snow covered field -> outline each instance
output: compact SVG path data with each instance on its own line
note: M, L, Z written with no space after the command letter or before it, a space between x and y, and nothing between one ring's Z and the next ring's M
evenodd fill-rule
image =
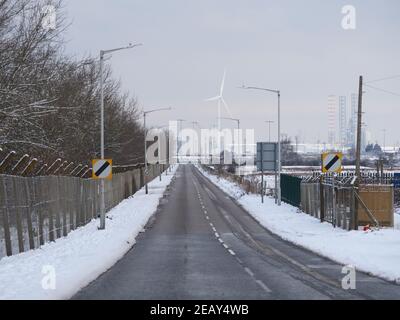
M0 299L65 299L69 298L115 264L135 243L135 238L143 229L149 218L154 214L166 188L170 183L177 168L176 165L167 176L163 175L161 183L158 177L149 183L149 194L145 196L144 189L140 190L131 197L123 201L107 213L106 230L98 231L99 220L94 220L88 224L70 233L67 237L59 239L55 242L46 244L39 249L33 250L13 256L0 259Z
M312 217L285 203L280 207L274 204L274 199L266 198L263 205L258 195L244 193L236 184L211 174L198 167L200 171L222 190L233 197L257 220L265 227L282 238L345 265L353 265L359 270L396 282L400 284L400 213L395 215L395 222L397 229L388 228L370 232L354 231L349 232L338 228L334 229L331 224L323 223Z

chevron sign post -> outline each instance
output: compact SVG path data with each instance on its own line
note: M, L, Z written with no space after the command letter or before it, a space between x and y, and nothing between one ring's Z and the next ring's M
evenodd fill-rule
M95 179L112 179L112 160L110 159L93 159L92 162L92 178Z
M340 173L342 170L342 164L343 154L339 152L332 152L328 153L323 153L322 156L322 172L325 173L333 172L334 173Z

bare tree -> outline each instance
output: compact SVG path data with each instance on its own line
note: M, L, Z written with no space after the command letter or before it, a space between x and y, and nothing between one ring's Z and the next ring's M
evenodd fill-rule
M87 162L91 159L99 156L99 67L96 59L89 57L78 61L63 55L63 34L68 25L61 0L32 1L24 0L0 0L0 146L16 150L21 153L39 154L44 159L60 157L79 162ZM106 67L105 78L106 156L114 159L117 163L124 164L142 161L141 142L143 138L143 129L137 120L139 116L137 101L121 91L120 84L112 78L111 69ZM57 16L55 28L44 28L43 21L47 18L43 8L52 4Z

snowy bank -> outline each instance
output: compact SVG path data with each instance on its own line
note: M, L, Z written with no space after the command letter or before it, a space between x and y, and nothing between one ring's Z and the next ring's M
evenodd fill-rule
M258 195L244 193L236 184L211 174L198 167L201 172L212 182L232 197L257 220L267 229L284 239L345 265L354 265L357 269L400 284L400 230L387 228L371 232L353 231L349 232L332 226L328 223L322 223L318 220L285 203L280 207L276 205L274 199L266 197L263 205ZM396 213L395 219L397 226L400 221L399 217Z
M170 183L177 168L176 165L167 176L163 174L161 183L157 177L148 184L150 194L146 195L143 188L129 198L123 201L107 213L106 230L98 231L99 220L93 220L88 224L70 233L65 238L61 238L54 242L43 245L41 248L13 256L0 259L0 299L66 299L71 297L78 291L94 280L117 262L135 243L136 236L142 231L148 220L155 212L166 188Z

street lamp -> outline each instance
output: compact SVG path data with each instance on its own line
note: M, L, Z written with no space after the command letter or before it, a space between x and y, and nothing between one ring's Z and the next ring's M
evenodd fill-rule
M240 119L231 118L227 117L222 117L219 119L229 120L237 122L237 128L240 129Z
M279 207L281 204L281 189L280 185L281 175L281 147L280 118L280 99L281 93L280 95L280 90L276 90L264 88L256 87L248 87L244 85L240 87L241 89L250 90L256 90L269 92L277 94L278 100L278 161L277 159L278 165L278 169L277 194L277 200Z
M275 121L272 121L268 120L270 121L266 121L264 122L268 123L269 129L269 135L268 138L270 143L271 141L271 124L275 123L273 122Z
M237 144L238 142L238 150L239 148L239 137L240 123L240 119L233 118L227 117L221 117L218 119L229 120L237 122L238 135L238 139ZM235 152L232 152L232 156L234 153Z
M145 161L144 159L145 165L145 189L145 193L148 194L148 188L147 177L148 173L147 158L147 147L146 138L147 134L146 123L146 115L152 113L160 111L169 110L173 109L171 107L167 107L165 108L159 108L146 111L143 111L144 127L144 155Z
M107 50L100 50L100 121L101 143L101 159L104 159L104 100L104 75L103 71L104 67L104 55L107 54L118 51L123 50L131 49L138 46L140 46L143 44L129 44L128 46L124 47ZM105 184L104 179L101 179L101 192L100 215L100 225L99 229L101 230L105 229Z
M381 130L383 131L383 153L385 157L386 143L386 134L387 130L385 129Z
M193 126L193 129L195 129L195 126L200 124L198 123L200 122L194 121L191 122Z
M162 180L161 163L163 161L165 161L169 166L169 157L166 153L166 159L162 159L161 156L161 145L160 138L161 134L158 137L158 156L160 167L159 178L161 182ZM159 132L161 133L165 127L166 128L170 128L169 127L168 125L163 125L165 126L161 126L157 127L158 131ZM168 175L167 170L169 169L165 170L166 175Z
M179 163L179 159L178 155L180 146L179 142L180 132L182 129L182 122L186 122L186 120L184 119L177 119L177 121L179 124L178 129L177 140L176 157L177 163Z

